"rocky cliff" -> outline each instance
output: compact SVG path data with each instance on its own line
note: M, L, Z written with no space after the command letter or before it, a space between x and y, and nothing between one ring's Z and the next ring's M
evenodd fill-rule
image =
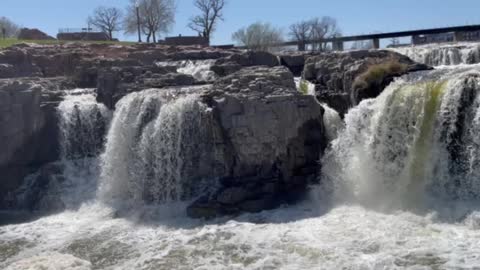
M358 51L326 53L310 57L306 60L303 73L303 78L315 84L315 91L318 100L327 104L343 115L351 108L356 105L362 100L366 98L373 98L379 95L395 78L411 72L431 69L430 67L423 64L416 63L406 56L390 51L382 50L362 50Z
M303 70L303 77L316 85L317 98L343 113L364 98L376 96L394 77L408 72L427 68L395 53L379 51L317 55L291 55L275 56L269 53L189 47L171 47L151 45L119 46L111 45L72 44L43 46L22 44L0 51L0 126L0 147L5 150L0 154L0 208L17 207L13 192L22 185L26 175L39 170L39 183L32 186L39 188L49 187L49 173L60 173L50 163L59 159L59 123L57 106L64 98L66 90L77 88L92 88L98 102L112 111L116 110L118 102L132 93L154 88L153 92L187 88L185 93L171 98L193 93L201 97L200 102L210 116L209 124L202 127L209 137L213 158L192 161L190 169L182 174L193 182L199 177L213 177L219 181L213 190L196 195L197 199L186 209L190 217L211 217L248 211L256 212L299 199L310 184L316 181L318 172L318 161L326 145L323 109L314 96L300 94L295 87L293 74ZM360 83L358 77L367 82L369 68L393 59L401 64L402 69L382 75L378 83ZM33 210L43 195L35 190L28 205ZM150 120L159 109L146 112L144 121ZM198 76L197 72L210 72L209 76ZM94 135L103 138L107 134ZM162 104L153 104L154 109Z

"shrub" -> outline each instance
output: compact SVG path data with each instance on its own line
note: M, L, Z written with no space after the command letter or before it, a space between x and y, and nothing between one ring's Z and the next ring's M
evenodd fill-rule
M393 76L398 76L402 74L406 71L408 66L395 60L390 60L390 61L370 66L367 70L356 78L353 84L353 89L364 89L369 88L375 86L380 86L384 81L386 77Z

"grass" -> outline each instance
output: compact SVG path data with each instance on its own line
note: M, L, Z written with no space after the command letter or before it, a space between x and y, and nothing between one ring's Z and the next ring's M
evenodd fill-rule
M307 95L308 93L308 83L306 81L302 80L300 81L299 90L302 94Z
M383 81L387 76L396 75L400 75L407 70L407 65L399 62L395 60L390 60L390 61L375 65L370 66L367 71L363 73L354 80L353 87L356 89L366 89L375 86L381 85Z
M135 42L130 42L108 41L70 41L48 40L22 40L10 38L6 38L8 39L0 39L0 49L2 48L6 48L12 46L16 44L25 43L31 43L43 45L56 44L62 44L70 42L92 43L95 44L107 44L128 45L132 45L137 43Z

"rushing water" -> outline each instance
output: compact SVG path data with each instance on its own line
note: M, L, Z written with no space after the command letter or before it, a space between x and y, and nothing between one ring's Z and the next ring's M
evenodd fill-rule
M197 81L206 82L211 82L215 80L218 76L214 72L210 70L211 66L216 62L212 59L208 59L206 60L185 60L181 61L161 62L155 63L159 66L173 66L177 67L177 72L193 76Z
M378 98L364 101L346 115L344 126L332 109L325 107L324 121L332 143L322 160L322 185L313 187L307 200L299 204L261 213L222 218L211 221L193 220L186 217L184 211L189 199L197 189L215 182L199 183L192 188L185 180L189 165L206 158L196 155L213 146L204 143L212 138L208 131L210 115L195 93L180 93L154 89L128 95L120 101L110 123L101 157L99 181L79 182L65 192L74 191L84 202L74 208L27 223L0 227L0 269L331 269L478 269L480 265L480 163L480 94L480 73L477 68L453 68L407 76L390 85ZM68 97L60 107L65 123L63 131L65 143L71 138L85 145L78 150L65 144L63 157L83 158L97 152L95 137L89 132L97 130L82 115L103 115L103 109L88 96ZM136 202L122 209L111 200ZM86 132L75 133L79 126ZM79 171L85 167L73 166ZM97 190L97 197L90 197Z
M454 65L465 64L471 64L480 63L480 43L457 43L453 44L433 44L413 46L408 46L390 49L405 55L411 58L412 60L432 66Z

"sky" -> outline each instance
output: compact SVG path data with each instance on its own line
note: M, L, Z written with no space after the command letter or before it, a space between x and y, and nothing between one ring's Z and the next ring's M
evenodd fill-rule
M224 13L225 20L219 24L217 30L213 35L212 44L216 45L233 43L231 37L233 32L254 22L269 22L288 33L288 26L297 21L308 19L312 17L330 16L336 18L344 35L407 30L473 24L480 24L480 0L228 0ZM86 26L86 19L96 6L114 6L124 9L129 0L0 0L0 16L5 16L24 27L37 28L53 36L57 33L59 28L78 28ZM176 0L176 22L168 36L183 35L197 35L187 27L189 17L198 13L193 4L193 0ZM123 40L135 40L135 36L126 36L119 32L116 36Z

